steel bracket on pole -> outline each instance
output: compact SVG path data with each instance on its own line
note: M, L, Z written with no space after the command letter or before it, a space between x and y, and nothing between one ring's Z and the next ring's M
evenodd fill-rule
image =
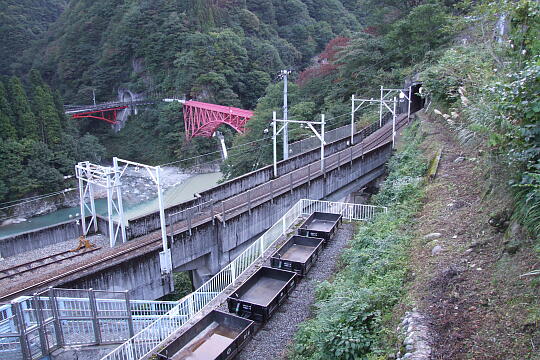
M321 172L324 173L324 146L326 145L324 133L325 119L325 115L321 113L321 122L311 121L304 121L284 119L277 119L275 110L273 113L272 129L273 127L273 157L274 177L277 177L277 135L284 129L284 125L277 131L277 123L282 123L286 124L291 123L295 123L307 125L321 142ZM313 125L320 125L321 127L320 134Z

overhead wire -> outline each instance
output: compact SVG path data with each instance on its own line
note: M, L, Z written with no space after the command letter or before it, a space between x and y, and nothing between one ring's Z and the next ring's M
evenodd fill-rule
M179 160L171 162L158 165L159 166L167 166L184 162L191 160L192 160L210 155L221 153L221 151L213 151L215 152L211 152L199 155L189 158ZM235 146L228 149L229 150L240 148L246 146L263 141L264 140L271 139L271 137L264 137L250 142Z
M25 198L14 201L7 202L0 205L11 203L13 205L11 205L0 207L0 210L3 210L17 206L27 203L59 195L68 193L69 192L76 190L75 188L67 188L69 189L64 189L64 190L51 193L33 197Z

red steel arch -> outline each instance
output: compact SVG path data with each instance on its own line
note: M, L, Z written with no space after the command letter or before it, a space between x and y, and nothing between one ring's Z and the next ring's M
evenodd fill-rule
M101 120L107 122L111 124L117 124L117 112L127 108L129 106L117 106L113 107L107 108L102 108L94 110L72 112L72 119L83 118L92 118Z
M187 139L189 140L194 137L200 136L205 137L211 137L220 125L224 124L228 125L240 133L244 133L246 124L253 115L253 111L245 110L237 108L194 101L185 101L183 105L184 121Z

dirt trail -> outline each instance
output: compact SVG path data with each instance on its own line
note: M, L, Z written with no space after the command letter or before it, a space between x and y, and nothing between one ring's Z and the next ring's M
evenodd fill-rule
M477 151L465 150L441 123L422 116L422 130L427 136L424 146L426 154L433 155L442 145L443 153L436 179L427 186L425 206L417 219L416 229L418 235L411 250L412 273L410 287L411 299L419 310L428 317L434 338L432 359L477 359L540 359L540 282L538 277L520 277L523 273L540 268L539 258L534 253L533 244L525 238L519 228L511 223L507 230L491 226L488 222L494 215L502 213L509 203L509 194L504 188L488 187L489 176Z

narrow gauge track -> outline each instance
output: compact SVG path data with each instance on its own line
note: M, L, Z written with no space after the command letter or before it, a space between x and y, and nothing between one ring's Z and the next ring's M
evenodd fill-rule
M156 250L162 248L161 230L156 230L115 248L108 249L100 255L89 258L87 263L78 265L75 267L50 276L47 274L30 282L17 284L8 289L5 293L0 293L0 301L6 301L25 294L50 286L63 280L70 281L70 276L81 273L106 263L118 262L124 259L143 255ZM245 212L244 208L265 202L290 190L291 186L307 179L314 179L325 174L320 169L320 160L288 173L290 176L284 175L267 183L255 187L243 193L232 197L223 201L225 212L234 216L234 213ZM392 123L390 122L365 138L359 143L329 156L325 160L325 171L331 170L348 162L350 157L356 158L385 145L392 142ZM219 213L210 208L201 211L192 219L190 224L185 220L179 221L167 227L167 233L172 232L177 234L188 230L188 226L194 227L212 220ZM408 120L406 115L400 115L396 120L396 132L406 125ZM271 182L272 191L270 193L267 188ZM312 166L315 170L311 171Z
M101 249L101 247L93 247L95 248L86 249L81 251L75 252L70 250L54 254L30 261L10 267L0 271L0 280L8 279L30 272L43 268L52 264L55 264L63 261L68 260L88 254L97 250Z

